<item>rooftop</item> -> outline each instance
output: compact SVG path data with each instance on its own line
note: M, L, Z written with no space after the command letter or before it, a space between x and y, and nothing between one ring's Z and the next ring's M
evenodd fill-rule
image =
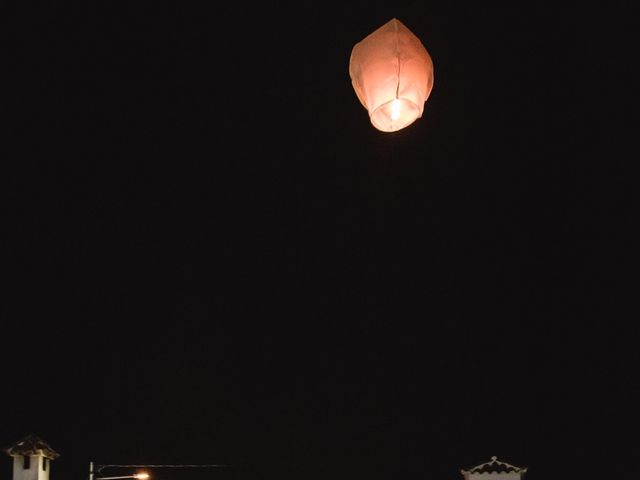
M56 452L45 442L36 435L30 434L9 447L4 449L5 453L11 456L20 455L35 455L40 454L48 458L53 459L58 458L60 455Z
M461 473L465 474L470 473L478 474L485 473L525 473L527 470L527 468L517 467L508 463L499 461L496 456L492 456L490 461L473 467L468 470L461 470Z

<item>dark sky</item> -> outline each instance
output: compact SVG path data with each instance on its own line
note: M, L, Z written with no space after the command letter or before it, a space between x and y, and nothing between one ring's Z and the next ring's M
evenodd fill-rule
M634 307L631 181L627 139L630 128L631 7L559 7L518 2L502 5L420 1L408 2L300 2L251 5L244 2L62 2L2 4L3 114L1 253L2 257L0 442L7 446L29 432L41 436L63 455L53 466L52 480L85 480L89 459L99 463L229 463L237 466L225 471L199 470L192 480L263 479L457 479L460 470L495 456L528 469L532 479L631 477L638 474L637 452L638 404L639 334ZM348 65L352 45L395 16L423 41L435 65L435 85L421 119L403 131L385 135L372 127L350 84ZM4 457L0 480L10 479L10 460Z

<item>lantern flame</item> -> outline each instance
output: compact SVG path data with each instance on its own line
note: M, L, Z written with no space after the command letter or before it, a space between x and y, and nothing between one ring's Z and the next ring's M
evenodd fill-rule
M394 121L399 119L401 115L401 104L400 100L396 98L397 99L394 99L391 105L391 119Z

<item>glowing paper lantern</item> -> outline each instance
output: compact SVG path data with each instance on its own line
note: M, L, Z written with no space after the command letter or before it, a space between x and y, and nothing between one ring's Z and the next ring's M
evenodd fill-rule
M371 122L377 129L386 132L396 131L406 127L422 116L424 105L432 89L433 83L433 64L430 56L420 40L402 23L394 18L376 30L354 46L350 58L349 71L353 87L361 103L368 110Z

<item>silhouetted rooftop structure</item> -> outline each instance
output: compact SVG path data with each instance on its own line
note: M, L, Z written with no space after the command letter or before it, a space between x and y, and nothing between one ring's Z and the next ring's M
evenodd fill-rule
M527 468L518 467L498 460L496 456L492 456L490 461L476 466L466 470L462 469L460 473L464 474L498 473L517 473L524 474L527 470Z
M10 456L20 455L25 456L40 454L50 459L57 459L60 455L49 446L49 445L36 435L30 434L7 448L3 450Z

